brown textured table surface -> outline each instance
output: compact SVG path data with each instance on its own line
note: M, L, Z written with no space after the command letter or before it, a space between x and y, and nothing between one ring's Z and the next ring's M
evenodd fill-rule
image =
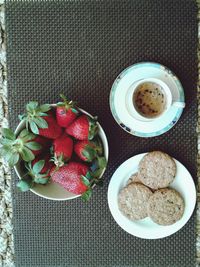
M10 267L14 266L14 250L13 246L12 223L11 221L12 217L11 192L10 193L11 183L10 171L8 167L0 160L0 266ZM0 127L5 127L8 125L7 118L7 97L6 74L6 37L4 19L4 1L0 0L0 22L1 26L0 33ZM200 84L198 80L198 84L197 88L199 105L198 108L198 123L197 127L198 141L198 153L197 157L198 165L198 184L200 181ZM200 265L200 193L198 193L197 223L196 225L197 237L196 247L197 249L197 265ZM198 65L199 71L199 79L200 77L200 34L199 32L198 57L199 61ZM198 18L200 19L200 0L197 1L199 10L199 14Z

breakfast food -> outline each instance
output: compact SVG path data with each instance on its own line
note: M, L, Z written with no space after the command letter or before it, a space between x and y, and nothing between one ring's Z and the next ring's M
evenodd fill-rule
M63 134L53 141L54 159L55 164L58 166L62 166L71 159L72 154L73 150L73 140L65 133L63 133Z
M65 128L69 126L77 117L79 112L78 111L74 102L72 101L68 101L66 98L62 93L61 95L60 95L63 101L64 102L61 102L57 103L56 112L56 118L58 125Z
M160 151L154 151L145 155L142 159L139 164L138 176L142 183L149 187L153 189L165 188L166 187L174 180L176 173L176 165L174 160L167 154Z
M132 175L131 176L128 181L127 184L127 185L131 183L141 183L140 179L138 177L138 173L136 173Z
M86 115L82 115L79 117L74 121L70 124L68 128L66 128L66 133L72 136L78 140L92 140L97 133L98 129L97 125L95 120L91 118Z
M180 220L183 214L184 210L184 203L183 199L180 194L180 193L173 189L166 188L164 189L160 189L158 190L150 197L147 205L148 215L155 223L162 225L169 225L173 224L179 220Z
M103 152L102 149L102 145L100 141L98 140L94 141L82 140L84 141L79 141L75 144L74 149L75 152L78 157L84 161L88 162L92 162L93 160L99 156L101 156Z
M73 101L68 101L65 96L61 95L63 102L60 102L55 105L44 104L42 105L35 101L29 102L26 106L26 113L18 117L24 122L24 127L17 137L12 130L5 128L1 131L3 136L0 141L1 147L0 153L11 166L16 165L21 160L20 166L29 170L18 183L17 186L21 191L26 191L39 184L47 185L49 181L57 183L73 194L80 194L84 200L88 200L91 195L93 185L102 183L101 175L107 163L104 154L103 145L99 134L98 136L99 127L96 119L78 109Z
M166 105L166 97L163 88L158 84L154 82L145 82L138 86L133 96L133 103L136 107L137 111L142 115L148 118L152 118L156 117L160 115L164 112Z
M152 194L151 190L149 189L145 186L141 184L137 183L131 183L121 190L118 197L118 203L120 211L131 220L139 220L144 218L147 217L147 204L149 199Z
M89 168L87 165L80 163L74 162L70 162L70 163L57 169L54 167L51 171L51 175L52 181L53 181L59 184L63 187L68 191L75 194L81 194L85 192L87 190L90 183L88 183L88 186L84 183L82 177L86 177L88 172L89 172Z
M174 160L167 154L160 151L155 151L146 154L139 163L139 168L138 172L133 174L129 179L126 186L120 192L118 196L118 205L121 212L127 217L132 220L137 220L142 219L148 216L156 223L162 225L170 225L181 219L184 212L184 202L179 192L173 189L166 187L174 180L176 172L176 164ZM161 187L163 189L158 189Z

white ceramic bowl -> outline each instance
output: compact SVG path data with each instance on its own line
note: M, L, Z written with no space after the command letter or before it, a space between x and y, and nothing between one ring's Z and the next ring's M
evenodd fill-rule
M38 185L40 184L35 185L33 189L29 190L32 192L41 197L52 200L59 200L57 201L64 200L68 200L80 197L80 195L76 195L72 193L69 192L59 185L55 183L51 182L49 184L43 185ZM97 124L99 128L99 137L101 138L103 145L104 151L104 155L107 161L108 161L109 152L107 138L103 129L99 123L97 123ZM20 162L14 166L14 169L20 180L24 174L24 172L20 166ZM17 127L14 134L18 135L25 127L25 122L21 121ZM87 115L93 118L93 116L84 110L83 109L79 109L82 113ZM106 168L104 168L100 177L102 177L104 173Z

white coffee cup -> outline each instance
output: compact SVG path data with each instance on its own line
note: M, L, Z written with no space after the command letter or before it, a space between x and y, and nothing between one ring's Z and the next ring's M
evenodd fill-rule
M126 106L127 110L131 116L139 120L144 121L151 121L157 119L161 117L167 113L171 106L175 106L180 108L184 108L185 106L185 102L174 101L172 98L172 94L170 89L167 84L162 81L162 80L155 78L149 78L145 79L141 79L131 85L128 90L126 96ZM165 102L166 100L165 108L162 113L155 117L150 117L152 118L147 117L144 115L138 112L133 100L133 98L134 94L139 87L145 83L154 83L161 87L165 95Z

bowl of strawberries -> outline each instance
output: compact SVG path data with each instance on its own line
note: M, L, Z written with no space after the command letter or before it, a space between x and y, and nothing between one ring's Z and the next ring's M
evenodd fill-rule
M15 171L19 179L16 186L19 190L24 192L29 190L38 195L44 198L54 200L67 200L79 197L86 201L89 200L92 194L92 189L97 185L102 185L103 181L103 175L105 171L108 159L108 142L104 131L97 119L84 110L80 108L72 101L68 101L64 95L61 95L62 101L55 104L46 104L40 105L35 101L29 102L26 106L26 113L19 116L21 121L14 132L10 129L6 128L2 128L1 148L0 152L2 156Z

